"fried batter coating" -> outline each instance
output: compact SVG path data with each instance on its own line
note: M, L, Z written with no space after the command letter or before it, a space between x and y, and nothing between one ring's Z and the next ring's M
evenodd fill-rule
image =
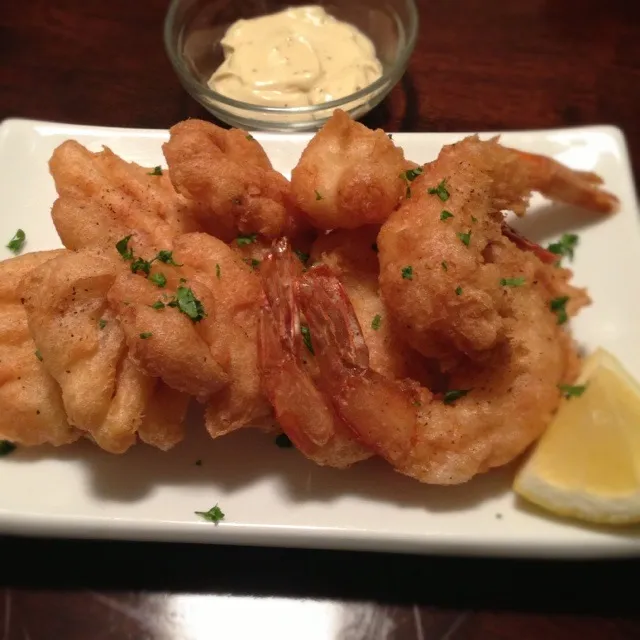
M412 195L382 226L378 239L381 269L380 282L384 300L404 330L411 345L425 356L453 360L461 353L471 356L495 346L506 334L504 303L506 292L510 286L529 287L544 286L539 274L546 273L545 285L550 292L567 274L553 276L554 286L548 276L550 267L544 265L535 253L518 249L504 232L503 209L510 209L522 215L526 208L533 189L538 190L551 198L579 205L600 213L614 211L618 200L600 188L594 175L569 170L551 159L522 153L500 145L497 140L483 141L472 135L458 143L444 147L437 160L427 166L412 184ZM518 250L502 263L497 263L492 256L500 249L507 251L509 246ZM574 312L585 302L581 292L567 311Z
M311 250L311 264L326 264L340 280L348 295L360 324L365 342L368 348L371 367L383 375L395 378L410 377L432 387L438 385L438 363L428 361L415 352L401 337L401 328L397 326L391 314L382 300L379 289L379 267L376 242L379 226L371 225L354 230L336 230L328 234L318 237Z
M229 384L209 398L205 413L205 423L211 437L218 437L244 426L270 427L273 421L272 410L260 387L257 350L258 310L263 296L260 280L253 267L247 264L228 246L219 240L205 234L187 234L178 239L175 244L176 259L202 280L208 282L214 299L216 320L209 338L209 344L216 360L221 363L229 377Z
M190 396L175 390L165 384L162 380L158 379L152 394L148 401L142 422L138 429L138 437L144 442L161 450L166 451L170 449L184 438L185 432L185 419L190 400Z
M343 111L335 110L333 115L307 145L297 165L292 172L291 185L297 204L309 218L314 227L325 230L342 228L351 229L366 225L384 222L396 208L406 193L408 182L402 175L412 165L405 160L403 151L380 129L374 131L353 120Z
M141 275L125 271L118 276L108 294L109 303L121 322L131 356L139 367L150 375L161 378L169 387L194 396L203 401L227 384L228 376L212 354L208 342L213 329L217 311L211 294L206 284L196 278L180 283L180 272L174 268L163 266L155 268L152 274L162 274L167 280L166 285L160 288L150 280ZM190 290L203 305L207 315L199 321L195 322L176 307L167 306L175 297L179 287Z
M30 330L47 369L60 386L64 405L70 423L89 434L100 447L112 453L122 453L135 443L137 431L142 422L145 408L156 382L140 371L129 357L122 329L113 312L108 307L106 297L120 267L118 254L95 249L88 249L80 252L67 252L36 268L21 281L21 289Z
M162 146L169 166L171 179L176 190L191 201L205 231L227 242L241 234L257 234L272 238L284 235L295 235L302 222L292 196L289 182L273 168L261 145L244 131L236 129L226 130L201 120L191 119L179 123L170 128L170 140Z
M225 243L204 233L182 235L173 242L173 260L178 266L154 263L149 278L129 272L120 274L109 293L109 302L121 320L132 355L137 364L151 375L160 377L169 387L193 395L206 404L205 418L206 426L213 438L248 424L259 425L270 419L271 410L260 389L257 365L257 311L262 295L260 281L253 268ZM195 319L184 313L176 303L179 289L190 292L201 306L202 313ZM164 285L160 287L151 280L155 274L162 274Z
M82 435L69 424L64 409L60 389L45 367L29 331L26 314L21 303L20 283L32 270L57 257L65 254L64 250L23 254L24 255L0 262L0 408L0 440L6 440L28 446L33 446L47 443L58 446L74 442Z
M477 474L508 463L523 452L544 431L560 401L559 385L567 371L566 346L554 315L534 288L516 287L505 292L509 312L504 341L491 350L482 363L466 362L451 373L449 391L440 397L413 380L384 377L372 369L357 319L347 296L339 282L324 265L312 269L300 279L297 294L315 340L322 377L338 413L373 451L388 460L396 470L425 483L446 485L464 483Z
M56 148L49 162L50 172L54 179L58 197L53 206L52 217L57 231L65 247L75 250L92 246L112 245L131 233L138 244L145 244L152 250L170 247L174 236L198 229L188 202L176 193L166 172L156 176L153 169L126 162L106 147L101 152L93 153L74 140L68 140Z

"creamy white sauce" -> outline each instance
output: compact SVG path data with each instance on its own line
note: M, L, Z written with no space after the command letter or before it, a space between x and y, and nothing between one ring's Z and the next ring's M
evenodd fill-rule
M316 105L344 97L372 83L382 75L382 66L376 55L374 44L353 25L337 20L318 5L293 8L248 20L239 20L230 26L221 42L226 59L208 80L210 88L228 97L253 104L277 107L287 107Z

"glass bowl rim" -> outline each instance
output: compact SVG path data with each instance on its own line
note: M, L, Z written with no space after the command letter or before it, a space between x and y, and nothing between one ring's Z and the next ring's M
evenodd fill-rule
M383 88L399 71L405 68L416 44L419 28L419 16L415 0L406 0L409 14L407 21L408 27L405 31L407 35L405 43L398 57L391 66L379 79L357 91L341 98L320 104L298 107L275 107L258 105L230 98L213 90L194 79L182 58L174 49L171 43L171 33L178 7L185 0L171 0L164 22L163 37L166 52L174 68L177 72L182 82L186 84L187 88L199 95L231 108L256 113L289 116L293 114L313 114L323 111L339 108L349 103L363 99Z

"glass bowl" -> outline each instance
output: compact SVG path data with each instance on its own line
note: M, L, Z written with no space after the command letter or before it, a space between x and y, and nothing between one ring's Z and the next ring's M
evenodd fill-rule
M322 0L302 2L281 0L172 0L165 19L164 40L166 49L172 64L182 84L191 96L216 117L230 125L250 130L297 131L320 129L336 108L342 108L355 119L360 118L383 100L404 73L415 44L418 32L418 13L414 0ZM227 28L238 19L247 19L276 12L294 6L312 5L319 5L339 20L351 23L372 40L383 68L383 75L371 84L345 97L318 105L298 107L270 107L235 100L210 89L206 82L224 59L220 42Z

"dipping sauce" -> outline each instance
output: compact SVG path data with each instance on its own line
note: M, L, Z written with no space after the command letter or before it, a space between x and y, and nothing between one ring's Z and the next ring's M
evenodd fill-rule
M210 88L228 97L257 105L283 107L315 105L344 97L369 85L382 75L382 66L376 55L374 44L353 25L337 20L318 5L293 8L248 20L239 20L230 26L221 42L226 59L207 82Z

